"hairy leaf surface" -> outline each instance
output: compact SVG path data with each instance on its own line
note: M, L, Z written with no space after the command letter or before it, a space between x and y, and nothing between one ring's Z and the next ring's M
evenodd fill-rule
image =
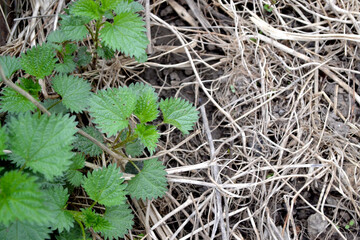
M43 103L42 103L44 107L48 109L52 114L65 114L69 112L69 110L64 106L62 102L58 102L61 100L57 99L45 99Z
M5 87L2 92L2 96L0 98L0 111L3 112L18 113L22 113L35 110L36 106L32 103L25 97L16 91L11 88L7 87ZM36 99L38 98L36 95Z
M99 11L100 6L99 5L99 4L92 0L79 0L75 2L74 2L72 6L70 8L70 12L72 15L79 16L83 16L88 17L92 19L100 19L101 15Z
M8 56L0 56L0 64L3 69L4 73L6 78L10 78L12 74L21 68L20 60L14 57Z
M72 148L72 143L75 139L74 135L76 132L75 125L76 127L75 117L64 116L60 115L52 115L49 117L45 115L40 116L27 113L25 114L20 114L17 118L12 117L8 123L10 148L13 152L10 156L13 162L20 166L26 165L26 167L31 169L35 172L42 173L48 181L54 178L52 177L63 175L63 172L66 171L71 163L70 159L73 157Z
M149 199L161 197L164 195L167 190L166 172L164 169L165 167L156 159L152 159L144 161L144 165L140 173L139 173L129 181L126 190L130 193L131 197L138 199Z
M92 199L106 206L111 206L118 205L124 203L126 199L125 196L126 192L124 190L127 186L124 184L122 184L124 180L120 171L115 165L109 165L109 166L99 169L94 170L92 173L88 173L87 178L85 178L83 186L85 190L90 197Z
M6 128L4 127L0 127L0 155L4 155L4 152L3 152L7 147L7 143L8 137L6 132ZM1 173L1 168L0 171Z
M88 29L84 26L91 20L91 18L79 16L75 16L61 15L62 19L60 22L62 31L69 40L80 41L84 39L88 33Z
M158 101L158 97L153 88L149 85L141 84L137 83L129 86L129 88L132 88L137 95L138 96L137 101L136 107L134 113L139 119L141 123L144 123L149 122L154 120L158 117L159 113L157 99Z
M123 0L116 6L116 7L114 11L116 14L120 14L126 12L134 12L132 13L138 12L144 10L143 6L140 3L131 1Z
M88 139L79 134L75 134L77 138L73 145L76 149L84 153L93 157L98 156L102 153L102 149L98 146L96 145ZM99 142L103 143L103 138L101 134L98 130L91 126L87 126L89 127L82 128L82 130L99 141Z
M55 68L56 72L60 73L65 74L73 72L76 68L76 64L73 59L73 57L68 55L69 56L65 56L63 60L63 63L57 63L55 66Z
M164 122L172 125L176 127L185 134L188 134L190 129L191 130L198 119L198 112L188 101L181 99L169 98L171 99L165 99L160 102L160 108L163 114Z
M131 57L135 57L139 58L142 57L148 44L148 40L145 34L146 29L143 27L144 23L140 17L136 14L131 12L124 12L117 15L114 19L113 23L106 22L104 26L100 31L101 37L103 42L108 46L114 50L118 50L127 55Z
M47 44L43 44L42 46L38 45L38 46L32 48L25 53L21 54L21 58L20 59L22 67L25 71L27 73L39 79L41 79L51 74L55 67L55 64L57 60L55 57L55 53L51 47Z
M116 239L124 237L124 235L128 233L128 230L132 228L133 222L133 217L132 213L127 204L123 204L119 205L110 207L107 207L104 215L104 219L108 221L112 227L108 229L100 232L105 236L105 239Z
M138 124L134 130L135 133L141 141L144 146L147 147L150 153L153 154L156 148L158 140L160 136L156 129L156 127L152 125Z
M116 6L122 2L124 1L122 0L101 0L101 7L103 11L111 10L115 9Z
M0 224L0 239L5 240L40 240L49 239L50 237L51 230L45 225L41 225L31 224L23 222L21 222L17 220L17 221L13 222L10 226L6 227L4 225Z
M55 186L57 187L52 187L46 190L46 203L49 209L50 209L53 216L52 227L53 231L57 229L60 233L64 230L69 231L74 225L74 219L72 215L68 212L65 211L65 206L67 203L69 197L68 190L64 188L61 186Z
M27 175L17 171L7 171L0 179L0 222L7 226L16 220L27 221L31 223L36 223L38 224L47 222L49 219L48 214L43 203L43 194L40 190L39 186L36 182L36 178Z
M82 79L74 76L60 75L56 75L52 81L54 90L62 97L62 101L64 105L72 111L76 113L81 112L87 107L91 94L91 87L89 83Z
M101 215L94 212L89 208L85 209L82 209L82 219L84 223L86 228L90 228L91 227L95 232L104 231L111 228L111 225L108 220L104 219Z
M55 43L62 43L69 40L67 34L65 34L62 30L58 29L54 31L53 31L48 35L47 40L48 42Z
M131 115L135 109L136 103L136 94L130 89L126 87L121 87L116 89L110 89L99 91L97 95L93 95L92 99L90 103L90 107L89 111L91 116L94 118L92 122L96 123L103 133L106 133L110 136L115 134L128 126L128 119Z

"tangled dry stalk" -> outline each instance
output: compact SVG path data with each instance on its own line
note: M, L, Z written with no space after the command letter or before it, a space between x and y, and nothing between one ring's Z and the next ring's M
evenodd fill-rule
M135 239L139 233L146 233L146 239L357 239L359 235L359 146L360 62L358 45L360 40L360 2L352 0L291 0L227 1L203 0L155 1L143 0L150 41L148 62L141 64L120 56L111 62L99 61L98 69L81 76L93 82L97 89L121 85L134 81L150 82L163 96L174 95L191 99L201 112L201 117L194 132L188 136L180 136L172 129L167 129L157 154L167 167L169 191L163 199L144 202L131 200L138 221L127 239ZM6 46L0 48L0 54L17 55L37 43L42 43L48 33L56 28L59 14L67 1L14 0L18 15L12 25ZM104 154L102 158L86 166L96 168L114 159ZM356 224L347 229L346 225L352 219Z

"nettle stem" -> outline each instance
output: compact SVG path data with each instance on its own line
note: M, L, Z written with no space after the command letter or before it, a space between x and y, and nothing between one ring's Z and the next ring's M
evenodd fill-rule
M92 68L95 69L96 67L97 58L98 58L97 50L99 46L99 33L100 27L104 24L100 21L96 21L95 28L95 35L93 39L93 40L95 44L94 54L92 62Z

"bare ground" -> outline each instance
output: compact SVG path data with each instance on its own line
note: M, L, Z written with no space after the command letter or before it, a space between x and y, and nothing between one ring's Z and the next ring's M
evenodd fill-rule
M186 136L166 127L156 154L167 167L169 190L163 199L144 202L129 199L136 216L136 224L126 239L136 239L140 233L148 239L360 239L359 178L359 97L360 62L358 45L360 41L360 2L352 0L317 0L221 1L190 0L168 1L153 0L144 13L151 42L148 62L141 64L120 55L111 61L99 61L97 70L90 71L83 76L100 88L122 85L140 81L152 84L162 96L178 96L192 101L202 114L193 132ZM18 55L36 43L42 43L50 31L54 29L66 1L31 1L13 0L9 10L17 19L7 22L10 32L0 50L1 54ZM108 155L91 163L101 165L103 161L113 161ZM0 21L2 32L5 25Z

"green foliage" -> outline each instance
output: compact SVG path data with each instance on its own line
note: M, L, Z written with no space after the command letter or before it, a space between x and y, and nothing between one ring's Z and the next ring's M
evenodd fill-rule
M42 103L44 107L48 109L52 114L65 114L69 112L67 108L62 104L62 102L56 99L47 99Z
M179 130L185 134L188 134L191 129L198 118L198 111L188 102L184 100L180 99L171 98L169 99L165 99L160 102L160 108L162 112L165 124L166 123L173 125L179 129Z
M57 63L55 66L55 70L59 73L65 74L73 72L76 68L76 63L74 61L72 56L65 56L63 60L63 63Z
M9 141L12 152L10 156L13 162L20 166L24 166L31 169L32 171L42 173L47 179L51 180L55 176L62 175L64 171L66 171L71 163L70 159L73 155L71 145L74 139L75 129L76 124L74 121L74 117L69 118L67 115L51 115L50 117L43 115L39 117L28 113L26 114L21 114L16 118L13 116L8 124L9 134Z
M88 51L87 53L87 48L85 47L80 47L78 51L76 64L79 66L83 67L88 65L91 61L91 55Z
M10 78L12 74L21 68L21 66L20 62L17 58L9 56L0 56L0 64L3 69L4 73L6 78Z
M99 11L99 4L96 2L92 0L79 0L75 2L74 2L72 6L70 8L70 12L72 15L79 16L89 17L91 19L98 19L102 16L101 15Z
M83 183L83 175L81 172L77 171L81 169L85 166L85 158L83 154L77 154L71 159L72 161L72 163L69 168L66 174L66 177L67 179L73 186L78 187Z
M56 236L56 240L83 240L84 238L82 234L81 229L79 225L80 224L76 224L75 226L68 231L64 231L59 234L60 235ZM85 238L88 240L92 240L92 238L90 238L90 236L89 232L86 232Z
M121 204L125 202L125 196L126 192L124 190L126 185L122 184L124 180L120 171L115 165L109 165L109 166L99 169L94 170L93 172L88 174L84 181L83 186L88 195L95 201L106 206L112 206Z
M52 82L54 90L62 97L62 101L65 106L73 112L77 113L82 111L88 106L88 102L92 93L90 92L91 88L90 84L82 79L77 77L64 75L58 75L53 78Z
M51 229L49 228L45 225L38 225L31 223L19 222L21 221L17 220L13 222L7 227L3 226L5 225L0 224L0 239L5 240L41 240L48 239L50 238L49 233L51 233Z
M32 103L26 98L22 95L11 88L7 87L5 87L2 92L2 96L0 98L0 112L20 113L35 110L36 106ZM32 80L28 79L20 79L21 83L16 85L18 85L23 89L27 91L37 100L38 100L38 93L41 89L38 83L34 84Z
M100 34L104 43L104 44L108 46L114 50L119 50L124 54L131 57L139 58L143 57L144 53L144 49L147 47L148 41L145 34L146 29L143 27L144 23L138 15L131 12L122 12L115 17L113 23L105 22L104 27L100 30Z
M74 224L74 220L71 214L65 210L65 207L67 203L69 196L67 189L66 189L61 186L57 186L46 190L46 203L51 212L53 216L53 221L52 226L53 230L54 230L58 229L59 233L63 232L63 230L69 231L72 226L73 228Z
M165 167L156 159L152 159L144 161L144 165L141 171L133 178L129 181L126 189L130 194L130 196L139 199L148 199L161 197L165 194L167 185L165 175L166 177L166 172L164 169Z
M88 139L84 137L79 134L76 134L77 138L73 145L76 149L88 155L93 157L98 156L102 153L102 149L98 146L96 145ZM99 141L99 142L103 142L103 138L100 132L98 131L93 127L89 126L89 127L82 128L82 130Z
M137 101L136 96L133 91L129 88L125 87L121 87L116 89L112 89L102 90L92 97L90 104L90 110L89 108L90 115L94 118L93 122L96 123L103 133L107 133L109 136L114 135L128 126L129 122L128 118L129 118L135 109Z
M49 220L48 213L45 208L43 201L44 194L40 190L39 186L36 182L36 178L17 171L7 171L0 179L0 223L4 224L7 228L11 222L18 220L31 222L29 223L39 224L47 222Z
M104 219L101 215L96 213L89 208L82 210L82 220L85 225L86 228L92 228L95 232L104 231L111 229L111 225L108 220Z
M9 79L19 68L31 76L26 79L20 79L17 84L51 112L51 116L42 113L29 100L10 88L4 86L0 100L0 111L5 112L5 125L0 128L0 155L4 155L4 149L8 150L2 158L12 162L0 168L0 239L48 239L58 233L57 239L90 239L89 231L99 232L105 239L116 239L124 237L133 224L133 215L126 201L126 194L136 198L149 199L163 196L167 188L165 167L155 159L144 161L131 161L131 157L140 157L144 154L154 154L160 135L158 127L167 122L177 127L184 133L188 133L196 121L198 113L192 105L184 100L168 99L158 102L158 95L150 85L140 84L132 84L128 87L109 88L93 94L89 83L83 79L70 74L74 72L81 74L88 75L85 71L91 68L95 70L97 58L110 59L119 51L138 60L146 61L145 51L148 41L145 35L144 21L135 13L143 9L140 4L131 0L75 0L60 18L60 29L48 35L47 43L40 46L36 46L21 55L19 59L12 57L0 57L0 63ZM108 151L129 158L124 171L136 175L125 184L122 173L115 163L90 172L86 167L93 167L91 161L103 153L102 149L83 136L75 135L77 131L75 117L85 126L83 130L109 148L104 155L107 160ZM72 203L78 199L75 195L85 190L91 205L79 211ZM49 98L60 95L61 99L48 99L42 94L38 79L46 78L46 90L49 90ZM91 37L90 41L79 42L86 37ZM95 45L90 47L84 46L84 42ZM159 117L162 110L163 122ZM103 207L100 211L98 205Z
M144 146L148 148L148 149L151 154L154 152L157 145L158 140L160 136L156 129L156 127L152 125L138 124L136 128L134 130L135 133L139 138Z
M68 36L64 33L64 31L58 29L54 31L49 34L47 38L47 42L54 43L62 43L68 40Z
M133 223L132 218L133 220L133 216L127 204L123 204L115 206L109 207L108 207L104 215L104 219L108 221L110 224L110 228L105 230L100 231L105 237L105 239L115 239L122 238L128 231L132 227Z
M85 17L69 15L63 15L61 16L62 20L60 22L61 26L61 30L64 34L65 37L69 40L80 41L84 39L87 36L88 32L87 28L86 28L85 24L86 24L92 19Z
M116 7L114 11L116 14L120 14L126 12L134 12L132 13L138 12L144 10L143 6L137 2L122 0Z
M4 152L2 151L6 150L7 147L7 143L8 137L7 138L6 128L2 127L0 127L0 155L4 155ZM0 167L0 171L1 173L1 169Z
M138 84L133 84L128 87L133 89L137 95L137 100L136 107L134 113L139 119L141 123L144 123L149 122L154 120L158 117L159 113L158 108L158 97L153 88L149 85L142 84L136 83Z
M134 157L140 156L143 152L145 147L144 146L139 138L138 137L135 141L127 143L125 147L125 150L128 155Z
M24 69L26 73L36 77L36 78L41 79L51 74L55 67L56 60L55 56L55 52L53 50L50 46L51 45L44 44L41 46L37 46L32 48L25 53L27 54L21 54L21 58L20 58L22 69Z

